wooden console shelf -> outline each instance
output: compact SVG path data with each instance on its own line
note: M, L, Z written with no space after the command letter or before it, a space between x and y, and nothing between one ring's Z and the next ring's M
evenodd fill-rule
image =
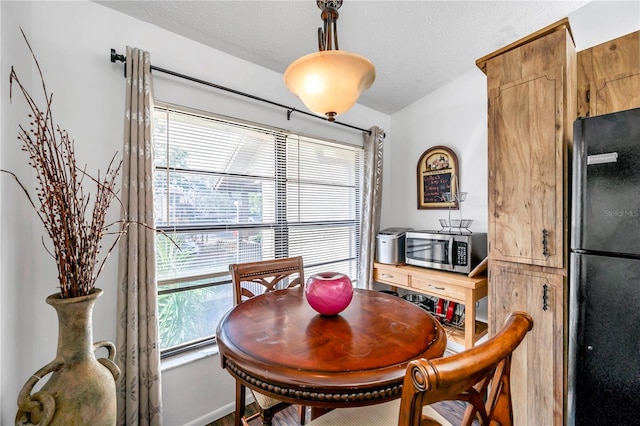
M482 276L471 278L463 274L442 271L406 265L390 265L378 263L374 263L374 281L389 285L394 288L399 288L460 303L465 305L465 319L464 334L459 330L447 330L450 339L457 343L464 345L465 349L474 346L475 342L487 333L487 324L476 320L476 302L487 296L487 276Z

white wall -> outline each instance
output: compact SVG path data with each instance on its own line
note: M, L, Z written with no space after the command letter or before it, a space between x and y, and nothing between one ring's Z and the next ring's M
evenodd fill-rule
M17 393L21 386L16 379L18 371L23 371L21 379L25 379L35 370L33 362L34 346L31 338L34 331L31 313L35 305L35 301L30 295L32 291L34 278L32 272L33 262L28 254L32 251L33 244L32 220L20 220L32 214L24 203L15 203L21 197L19 188L6 175L0 174L0 354L0 424L11 424L16 411ZM5 169L18 154L17 131L9 132L9 123L16 123L18 116L24 117L26 109L23 105L9 105L8 77L11 65L3 53L14 54L17 50L18 31L5 35L4 30L11 24L11 18L20 19L27 15L29 8L25 5L14 13L6 8L2 4L0 10L2 35L1 39L0 72L3 76L0 86L0 120L2 124L0 138L0 167ZM21 57L12 64L25 70L27 83L30 79L31 65ZM17 164L13 171L18 173L27 169ZM30 26L30 22L25 22L23 28L28 31ZM24 183L30 183L28 174Z
M569 20L574 36L577 52L633 32L640 28L640 0L609 1L593 1L569 15Z
M460 190L468 193L465 202L461 203L462 211L452 210L452 218L458 218L461 212L464 218L474 219L471 229L478 232L487 232L487 155L486 78L479 69L471 69L461 77L391 116L394 135L394 143L389 162L384 165L389 169L389 178L385 183L385 195L390 198L383 201L383 226L404 226L419 229L440 229L438 218L448 218L449 211L445 209L431 210L417 210L417 181L416 172L418 159L428 149L434 146L443 145L452 149L458 157Z
M150 51L152 64L171 69L292 106L303 107L283 86L281 75L253 65L87 1L0 2L1 53L0 58L0 120L1 126L0 167L16 172L30 185L31 174L16 138L18 123L25 122L25 107L15 90L13 105L8 102L8 75L11 65L15 65L24 82L39 84L17 27L24 29L41 63L49 89L54 92L54 110L57 119L75 139L79 164L88 163L88 170L105 169L107 159L122 148L124 89L122 66L109 63L109 49L114 48L122 54L128 44ZM487 222L486 103L484 75L476 68L471 57L468 72L453 82L390 117L358 105L342 117L341 121L365 128L378 124L386 130L382 226L436 227L445 210L416 210L416 163L421 153L433 145L448 145L457 152L461 173L461 188L470 195L463 205L464 216L475 220L472 230L485 231ZM41 246L42 228L14 183L3 174L0 179L0 424L12 424L16 409L16 397L25 379L55 356L57 321L53 309L44 303L45 297L55 291L55 266ZM171 426L182 424L201 425L231 411L235 389L229 375L220 368L218 356L214 356L162 373L165 424ZM317 135L357 143L362 139L359 133L295 114L288 122L284 110L246 101L222 93L170 79L154 72L155 98ZM592 2L570 17L577 43L581 47L582 34L589 34L590 46L636 30L640 27L639 2ZM97 284L106 291L94 310L94 340L115 340L115 285L117 265L115 254Z
M43 69L47 86L54 94L53 112L57 120L75 140L77 160L90 171L105 170L109 158L117 151L122 152L124 90L123 65L108 62L111 47L124 55L127 44L150 51L153 64L301 109L302 105L284 86L281 75L230 56L88 1L21 2L0 2L1 30L1 100L2 144L0 154L0 167L16 172L28 187L32 188L31 171L16 139L19 123L26 123L26 110L21 95L14 90L13 105L8 100L8 76L11 65L15 65L21 80L39 91L39 80L32 68L27 48L19 33L19 26L24 29ZM0 226L0 313L2 357L0 361L0 424L12 424L17 409L16 400L19 390L31 374L54 358L57 338L57 320L54 310L43 301L57 289L55 265L42 246L43 229L14 182L3 174L0 178L1 221ZM158 72L153 74L155 99L189 106L332 139L361 144L362 136L360 132L294 113L288 122L285 110L170 78ZM162 378L165 425L203 424L233 410L234 386L230 375L221 369L218 357L214 356L165 372ZM113 253L96 285L105 290L94 311L94 339L115 341L117 253ZM385 129L390 142L390 116L357 105L338 120L363 128L376 125ZM117 207L111 211L114 219L118 213Z

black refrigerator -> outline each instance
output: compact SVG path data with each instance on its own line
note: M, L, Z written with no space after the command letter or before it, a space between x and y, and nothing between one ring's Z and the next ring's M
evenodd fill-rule
M572 214L569 295L568 425L640 425L640 108L605 115L577 119L574 125L572 184Z

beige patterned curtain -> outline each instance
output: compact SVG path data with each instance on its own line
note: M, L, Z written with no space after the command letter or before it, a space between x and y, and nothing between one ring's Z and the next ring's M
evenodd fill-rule
M376 238L380 225L382 186L383 154L383 142L385 135L383 130L375 126L370 129L370 134L364 133L364 173L363 204L360 251L360 263L358 273L358 287L373 289L373 266L375 250Z
M157 292L155 262L155 232L142 224L154 225L153 192L152 116L153 100L149 53L140 50L127 47L126 56L126 93L122 191L123 219L133 222L120 242L119 249L118 297L117 305L118 323L116 340L118 361L122 374L118 383L118 425L162 425L161 401L160 356L158 342L158 327L156 315L157 303Z

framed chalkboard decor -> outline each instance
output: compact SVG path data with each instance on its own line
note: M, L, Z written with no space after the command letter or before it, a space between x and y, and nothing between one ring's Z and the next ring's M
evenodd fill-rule
M454 152L450 149L444 146L435 146L425 151L420 158L417 165L417 209L458 209L458 199L454 197L445 196L458 192L459 178L458 161Z

